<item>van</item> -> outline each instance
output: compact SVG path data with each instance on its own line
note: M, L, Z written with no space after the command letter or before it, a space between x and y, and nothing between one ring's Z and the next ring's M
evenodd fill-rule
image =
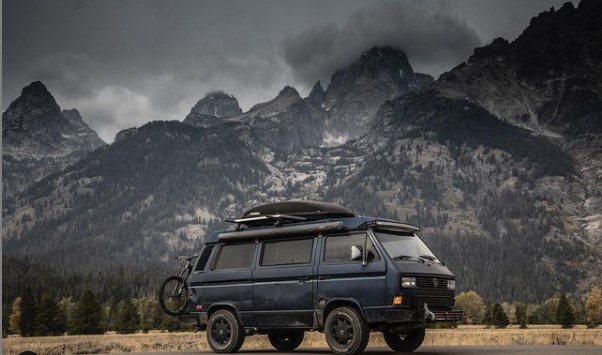
M188 281L188 313L196 317L198 327L206 330L208 346L217 353L235 352L240 349L246 336L265 333L273 347L280 351L292 351L302 343L306 331L323 331L327 344L335 354L350 355L360 353L367 347L370 331L382 332L386 344L395 352L411 352L422 344L427 324L433 322L461 320L462 311L453 311L456 284L454 276L450 271L417 235L420 227L388 219L358 216L346 208L333 204L309 201L288 201L262 205L246 211L239 219L229 220L234 226L227 230L213 232L207 239Z

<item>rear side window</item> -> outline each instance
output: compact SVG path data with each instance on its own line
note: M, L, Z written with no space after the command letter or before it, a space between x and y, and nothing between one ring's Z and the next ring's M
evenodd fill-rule
M305 264L310 262L313 243L313 237L312 239L294 240L271 242L265 243L263 247L263 252L261 262L261 266L283 265L292 264Z
M213 259L211 269L215 270L232 269L243 269L252 267L255 253L255 243L249 243L247 244L235 244L223 245L217 250L215 258Z
M352 235L335 236L326 238L326 242L324 258L324 262L361 262L361 259L352 260L352 246L355 246L363 250L364 246L365 234L354 234ZM368 237L368 260L376 260L380 259L378 254L375 249L373 244Z

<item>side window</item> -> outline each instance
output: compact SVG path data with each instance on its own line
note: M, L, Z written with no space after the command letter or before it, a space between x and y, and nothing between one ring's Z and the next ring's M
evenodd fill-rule
M292 264L305 264L310 262L313 244L313 237L312 239L294 240L271 242L265 243L263 246L263 250L261 262L261 266L266 266Z
M360 247L358 248L363 250L366 234L354 234L352 235L348 235L328 237L326 239L324 258L324 262L361 262L362 258L353 258L352 253L352 246ZM373 243L368 238L368 260L379 260L380 258L374 247Z
M211 269L215 270L232 269L239 269L250 268L252 267L255 253L255 243L248 243L246 244L229 244L221 246L217 251L215 256L212 262Z

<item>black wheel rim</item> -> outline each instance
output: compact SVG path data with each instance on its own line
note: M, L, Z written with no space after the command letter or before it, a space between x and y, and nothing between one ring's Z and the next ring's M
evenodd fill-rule
M227 320L220 318L213 323L211 330L211 334L212 338L216 344L223 346L227 344L230 340L232 335L232 329L230 324Z
M336 344L343 346L347 346L352 340L354 336L354 330L351 322L348 318L344 317L337 317L333 322L330 328L331 335Z
M283 344L286 344L290 342L291 341L291 337L287 335L283 334L278 334L280 335L276 335L276 337L277 341Z
M181 283L177 280L171 280L166 283L162 291L162 296L163 302L165 306L168 310L174 311L178 311L182 309L185 305L187 301L187 295L184 288Z

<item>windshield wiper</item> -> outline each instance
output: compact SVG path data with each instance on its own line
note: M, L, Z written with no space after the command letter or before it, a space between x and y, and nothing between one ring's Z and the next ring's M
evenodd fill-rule
M409 259L413 259L422 263L426 262L423 259L419 257L407 255L400 255L393 258L394 260L397 259L402 260Z
M445 265L444 263L439 260L435 257L430 255L420 255L419 258L425 259L431 261L435 261L441 264L441 265Z

